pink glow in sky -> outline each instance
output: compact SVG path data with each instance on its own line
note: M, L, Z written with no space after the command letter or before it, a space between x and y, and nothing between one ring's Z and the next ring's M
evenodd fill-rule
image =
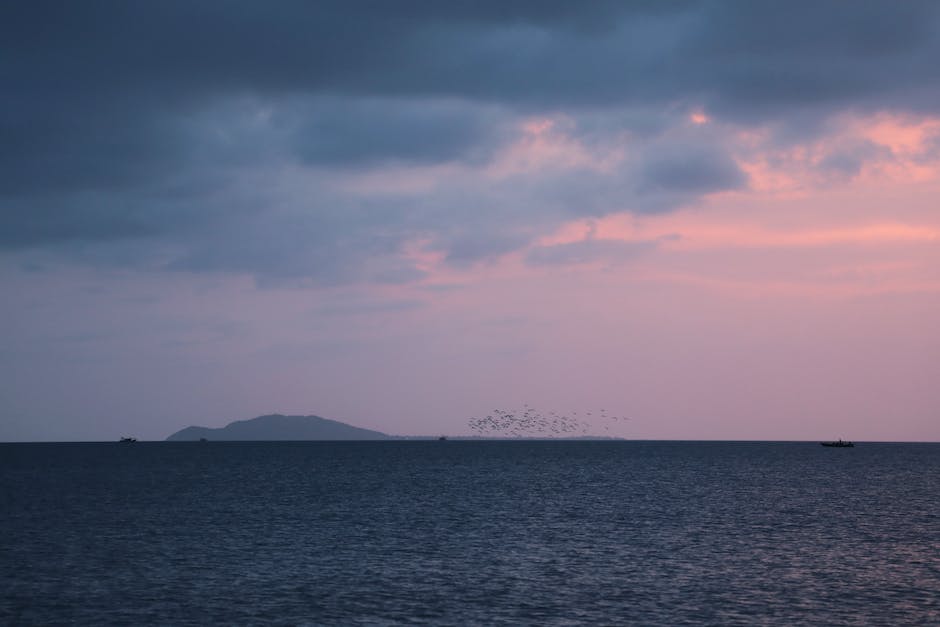
M472 18L446 8L390 31L388 16L357 16L388 37L343 43L294 38L292 24L324 16L285 16L277 53L231 51L231 67L200 49L184 68L142 49L139 76L123 76L107 30L132 25L102 24L75 68L26 48L12 63L21 95L5 110L10 130L0 182L0 326L0 440L111 440L126 434L157 440L186 425L216 426L270 412L314 414L396 434L468 434L467 421L499 407L569 412L603 408L629 417L613 435L643 439L940 440L940 109L928 69L940 44L940 9L875 3L853 23L843 21L844 4L819 10L843 36L807 42L792 14L720 8L617 9L609 17L588 6L558 15L534 11L516 23L497 12ZM773 22L773 38L760 47L748 36ZM208 45L228 41L224 25L202 33ZM60 24L62 43L83 20ZM335 59L328 69L304 59ZM82 81L51 80L74 72Z

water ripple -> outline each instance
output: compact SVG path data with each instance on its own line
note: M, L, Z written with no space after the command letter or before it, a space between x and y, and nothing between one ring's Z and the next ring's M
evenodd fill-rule
M940 624L940 445L865 444L846 451L796 443L508 442L439 442L0 445L0 622L7 624L79 623L84 624L585 624L859 625Z

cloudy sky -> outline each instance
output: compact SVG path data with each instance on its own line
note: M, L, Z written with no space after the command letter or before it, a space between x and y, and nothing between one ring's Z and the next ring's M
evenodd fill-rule
M315 414L393 433L466 433L469 419L526 403L547 413L605 409L631 418L614 426L615 435L634 438L940 440L940 2L656 2L478 1L328 2L28 1L0 6L0 440L112 440L123 434L158 440L189 424L214 426L271 412Z

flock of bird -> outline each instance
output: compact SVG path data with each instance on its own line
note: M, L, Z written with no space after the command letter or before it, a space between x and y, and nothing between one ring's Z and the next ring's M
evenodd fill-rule
M468 425L475 435L483 437L514 438L560 438L583 437L610 437L610 427L617 422L629 419L611 414L604 409L579 412L575 411L568 414L551 411L545 414L525 403L522 409L508 410L495 409L486 416L473 418L468 421Z

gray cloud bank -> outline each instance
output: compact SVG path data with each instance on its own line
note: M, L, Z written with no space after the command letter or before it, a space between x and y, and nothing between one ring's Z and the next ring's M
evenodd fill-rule
M611 211L664 211L695 200L699 195L748 185L720 133L701 128L670 134L693 109L703 109L720 125L774 125L781 141L816 130L838 111L936 112L940 105L940 4L933 2L462 2L42 2L3 2L0 20L0 247L9 254L42 251L94 263L128 264L188 271L241 272L269 278L306 278L317 282L410 281L422 275L400 252L408 241L422 236L458 266L519 249L565 218L599 216ZM642 149L609 173L589 169L521 174L484 189L472 174L519 137L519 121L533 115L566 116L571 134L592 150L605 151L613 138L627 137ZM366 172L455 165L467 172L416 192L362 193L354 182ZM826 167L849 173L859 168L856 154L831 158ZM536 256L541 264L567 255Z

